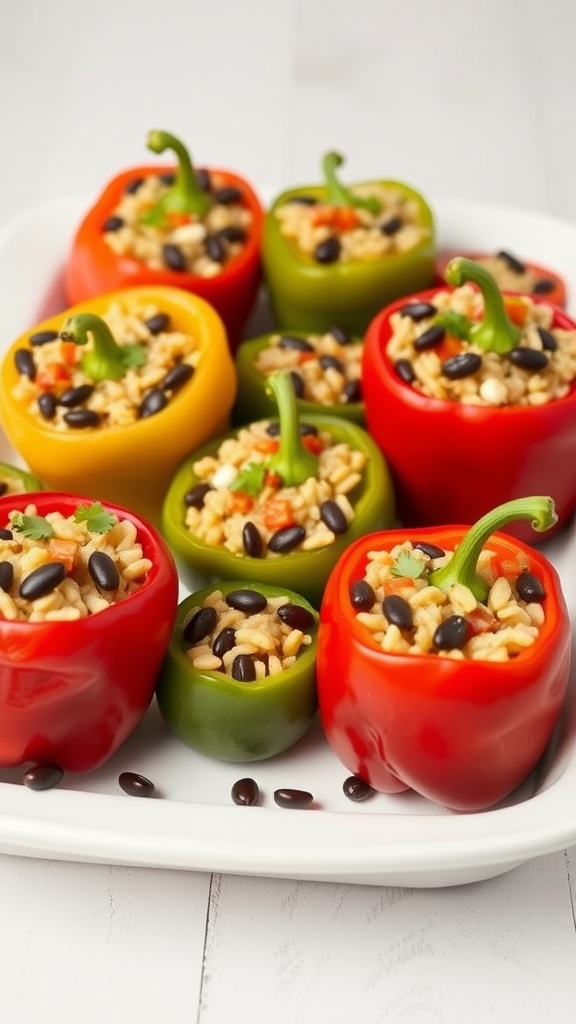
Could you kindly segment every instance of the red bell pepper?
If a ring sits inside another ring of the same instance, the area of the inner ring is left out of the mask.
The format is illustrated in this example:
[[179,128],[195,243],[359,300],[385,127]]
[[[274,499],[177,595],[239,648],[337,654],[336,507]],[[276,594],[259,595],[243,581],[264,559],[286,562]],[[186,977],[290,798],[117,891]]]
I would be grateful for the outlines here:
[[[356,540],[341,557],[329,579],[320,611],[317,674],[320,713],[328,742],[347,769],[379,791],[395,793],[410,789],[453,810],[474,811],[490,807],[510,794],[532,771],[545,749],[561,711],[569,675],[571,636],[569,617],[557,572],[540,552],[498,531],[489,540],[495,576],[508,575],[511,588],[531,586],[545,615],[535,640],[507,661],[474,660],[466,654],[458,658],[449,650],[401,653],[387,652],[357,615],[352,600],[365,573],[369,552],[391,552],[397,544],[427,545],[430,555],[455,552],[445,566],[431,570],[427,583],[449,595],[455,584],[463,584],[478,600],[476,610],[460,617],[467,637],[486,628],[492,616],[486,602],[487,579],[476,572],[477,561],[490,533],[515,516],[534,517],[536,529],[547,529],[554,519],[551,499],[536,497],[510,502],[488,514],[469,530],[459,526],[381,532]],[[429,567],[438,564],[425,555],[416,565]],[[409,558],[401,571],[409,571]],[[411,628],[403,631],[410,640]]]
[[[212,168],[204,172],[207,181],[201,187],[186,149],[178,139],[166,132],[154,130],[148,134],[148,147],[157,154],[171,148],[178,157],[178,166],[144,166],[127,169],[113,178],[84,217],[75,235],[65,270],[65,288],[70,305],[75,305],[100,294],[138,285],[169,285],[193,292],[208,301],[220,314],[228,332],[230,345],[234,351],[255,301],[261,278],[260,252],[263,211],[260,201],[250,184],[236,173]],[[180,226],[201,221],[224,189],[238,193],[236,200],[250,213],[250,225],[239,252],[221,264],[220,273],[207,277],[181,269],[173,269],[173,263],[157,269],[127,255],[118,255],[105,240],[105,229],[125,193],[150,178],[166,176],[167,188],[158,204],[144,215],[152,227]]]
[[[10,620],[0,611],[0,766],[7,767],[32,762],[57,765],[64,770],[83,772],[97,768],[120,747],[148,709],[176,617],[178,596],[178,578],[172,554],[157,531],[150,524],[125,509],[106,503],[104,511],[135,525],[143,556],[154,563],[135,591],[101,611],[70,621],[50,621]],[[76,513],[80,505],[90,506],[91,502],[76,495],[52,492],[11,495],[0,499],[0,527],[6,528],[9,513],[35,504],[38,518],[56,510],[67,517]],[[69,567],[65,541],[51,548],[51,558]],[[0,543],[4,548],[12,542],[3,538]]]
[[565,308],[567,303],[567,291],[565,279],[556,271],[530,261],[520,260],[507,251],[500,251],[493,254],[476,252],[464,254],[444,251],[439,254],[436,261],[436,275],[438,284],[446,284],[445,272],[450,260],[457,255],[464,255],[468,258],[484,265],[493,273],[501,289],[505,291],[515,291],[542,298],[551,304]]
[[[431,306],[426,319],[419,322],[419,327],[435,326],[435,300],[467,281],[477,284],[484,296],[483,319],[468,326],[468,337],[454,335],[460,328],[457,315],[444,333],[439,328],[437,350],[441,360],[473,347],[476,353],[497,353],[506,361],[514,348],[522,352],[520,328],[529,304],[547,307],[551,314],[551,330],[576,331],[576,322],[543,300],[501,293],[487,271],[472,261],[456,257],[447,273],[451,274],[451,286],[406,297],[386,307],[372,320],[365,337],[362,373],[367,428],[389,463],[395,486],[399,520],[408,526],[471,522],[498,504],[531,493],[547,493],[554,499],[558,518],[557,529],[566,523],[576,508],[576,476],[565,469],[576,459],[576,389],[573,381],[566,396],[538,405],[478,405],[429,396],[409,382],[387,352],[394,314],[408,312],[415,302],[423,309]],[[508,529],[522,540],[532,540],[527,524],[518,523]]]

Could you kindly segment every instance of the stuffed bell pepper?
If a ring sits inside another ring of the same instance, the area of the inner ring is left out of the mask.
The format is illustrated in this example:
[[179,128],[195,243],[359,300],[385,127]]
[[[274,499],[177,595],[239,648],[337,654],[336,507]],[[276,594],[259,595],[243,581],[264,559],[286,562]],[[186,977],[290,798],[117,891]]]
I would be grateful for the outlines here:
[[262,247],[263,265],[271,303],[278,327],[282,330],[326,331],[334,321],[353,334],[362,335],[371,318],[387,303],[400,296],[430,286],[434,280],[434,256],[435,230],[432,212],[423,197],[405,184],[393,181],[376,181],[345,187],[338,178],[337,170],[344,161],[338,153],[330,152],[323,158],[324,184],[291,189],[279,195],[265,215]]
[[156,154],[173,151],[177,159],[177,166],[146,166],[131,168],[114,177],[88,212],[76,232],[66,267],[66,290],[70,304],[77,304],[100,294],[126,287],[158,285],[180,287],[204,298],[216,309],[224,321],[232,348],[236,345],[256,298],[261,276],[260,253],[263,212],[259,199],[248,182],[233,171],[213,169],[194,169],[188,151],[181,141],[166,131],[154,130],[148,134],[147,147]]
[[[371,322],[365,340],[362,370],[367,427],[388,460],[396,489],[400,521],[408,525],[432,525],[447,522],[470,522],[502,502],[531,493],[549,493],[555,502],[559,528],[568,520],[576,506],[576,476],[567,470],[576,457],[576,324],[563,311],[541,299],[501,293],[489,272],[473,261],[456,256],[445,271],[451,287],[417,294],[388,306]],[[509,530],[522,539],[533,539],[526,523],[512,523]]]
[[352,337],[340,327],[332,326],[329,330],[319,334],[296,331],[285,334],[275,332],[242,342],[235,355],[238,385],[236,401],[232,413],[233,423],[244,424],[258,418],[275,414],[276,408],[273,395],[268,392],[267,381],[271,374],[279,370],[290,372],[296,396],[299,413],[303,417],[316,413],[330,413],[364,425],[364,410],[362,397],[361,367],[363,348],[362,340]]
[[278,371],[268,381],[278,404],[278,418],[256,421],[201,448],[184,460],[168,490],[163,511],[163,532],[181,564],[181,571],[192,591],[209,581],[248,579],[259,584],[272,584],[296,591],[316,606],[332,566],[353,538],[394,522],[394,500],[386,464],[375,443],[359,425],[334,417],[313,415],[300,422],[290,373]]
[[51,489],[78,491],[100,499],[115,501],[153,519],[158,517],[169,482],[184,455],[226,428],[235,392],[235,372],[222,321],[212,307],[199,297],[175,288],[141,287],[101,296],[45,321],[11,344],[0,370],[0,418],[9,440],[33,472]]
[[42,492],[4,496],[0,500],[0,766],[7,767],[32,762],[78,773],[95,769],[112,755],[136,727],[150,703],[175,620],[178,597],[178,579],[174,561],[163,539],[151,525],[123,508],[72,494]]
[[279,587],[233,581],[190,595],[181,603],[171,642],[157,686],[157,699],[160,711],[170,729],[187,745],[208,756],[227,761],[251,761],[272,757],[292,746],[305,734],[317,712],[315,672],[318,613],[299,595]]
[[385,532],[357,540],[346,551],[329,578],[320,613],[317,672],[320,713],[328,742],[347,769],[379,791],[395,793],[410,789],[446,807],[458,811],[478,811],[499,803],[527,778],[545,750],[561,712],[569,677],[571,638],[569,617],[557,571],[538,550],[499,531],[514,518],[532,519],[535,530],[547,530],[555,521],[551,498],[535,496],[506,503],[488,513],[472,527],[450,526]]
[[501,250],[493,253],[440,253],[436,262],[436,268],[438,283],[446,283],[445,271],[451,259],[457,255],[465,255],[487,269],[502,291],[515,292],[545,298],[550,304],[565,308],[567,301],[566,281],[557,271],[519,258],[508,250]]

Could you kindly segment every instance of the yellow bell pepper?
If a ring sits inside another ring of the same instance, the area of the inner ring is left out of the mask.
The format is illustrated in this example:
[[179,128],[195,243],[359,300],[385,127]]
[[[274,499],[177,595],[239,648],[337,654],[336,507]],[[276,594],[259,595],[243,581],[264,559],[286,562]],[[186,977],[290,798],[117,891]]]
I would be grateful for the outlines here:
[[[49,490],[70,491],[121,505],[158,522],[163,499],[179,464],[187,454],[226,429],[236,390],[236,375],[224,325],[213,307],[200,297],[177,288],[147,286],[111,292],[78,305],[37,325],[11,345],[0,368],[0,420],[10,443]],[[152,366],[150,354],[162,341],[167,349],[156,367]],[[127,409],[126,391],[130,390],[132,405],[118,417],[119,406]]]

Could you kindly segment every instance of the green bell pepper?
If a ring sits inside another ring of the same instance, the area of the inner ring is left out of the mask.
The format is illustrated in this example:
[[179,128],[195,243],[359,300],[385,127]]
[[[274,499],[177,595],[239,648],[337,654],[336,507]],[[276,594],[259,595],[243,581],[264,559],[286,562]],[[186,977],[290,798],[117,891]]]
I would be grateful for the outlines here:
[[[211,587],[193,594],[181,601],[170,645],[158,681],[156,695],[160,712],[171,731],[191,748],[216,759],[233,762],[254,761],[275,756],[295,744],[307,731],[317,712],[316,679],[315,673],[318,614],[303,597],[285,588],[242,582],[242,590],[256,591],[269,599],[285,595],[287,602],[307,610],[313,623],[304,631],[313,637],[311,643],[301,649],[293,665],[275,674],[253,681],[240,681],[224,671],[195,668],[186,652],[191,647],[186,638],[186,629],[193,617],[194,610],[200,608],[215,588]],[[227,581],[216,586],[224,597],[239,587],[238,581]]]
[[[246,340],[236,349],[235,360],[238,385],[236,401],[232,411],[232,423],[238,425],[275,415],[276,406],[267,389],[267,375],[257,364],[260,354],[277,346],[283,335],[276,331]],[[311,399],[297,396],[297,405],[302,418],[319,413],[326,413],[350,420],[364,426],[365,421],[360,379],[349,383],[350,400],[338,401],[330,404]],[[289,340],[299,340],[311,346],[312,352],[294,350],[295,373],[299,373],[301,379],[305,378],[308,367],[313,365],[316,370],[322,351],[322,339],[330,332],[320,335],[303,331],[290,331]],[[354,349],[354,353],[361,362],[363,347],[362,339],[350,338],[345,331],[347,340],[337,348],[342,348],[342,357],[346,354],[344,350]],[[302,362],[302,374],[298,368],[298,360]],[[344,369],[347,362],[342,358]]]
[[[208,456],[215,457],[224,442],[239,435],[236,429],[196,450],[184,460],[172,481],[164,500],[162,520],[164,534],[178,561],[182,578],[191,591],[216,580],[249,579],[257,583],[286,587],[301,594],[315,606],[319,605],[328,576],[339,557],[353,540],[370,532],[392,526],[395,519],[395,503],[391,479],[386,461],[367,431],[356,424],[334,416],[306,416],[304,424],[299,422],[295,396],[289,374],[278,373],[269,378],[269,385],[277,396],[279,417],[258,422],[279,432],[280,444],[269,436],[271,457],[256,466],[248,464],[254,471],[245,486],[240,484],[240,478],[247,479],[246,471],[242,469],[228,490],[234,490],[239,498],[246,497],[245,524],[251,521],[253,506],[264,486],[263,474],[266,470],[279,478],[278,504],[282,505],[283,488],[297,486],[316,473],[317,456],[309,450],[322,432],[329,434],[332,444],[345,444],[367,456],[360,483],[347,495],[354,510],[354,518],[341,530],[337,528],[330,543],[324,546],[306,550],[301,547],[301,542],[280,554],[272,553],[265,544],[260,552],[234,552],[222,544],[214,546],[192,533],[186,524],[186,515],[192,493],[196,494],[202,482],[194,469],[196,463]],[[313,437],[300,437],[301,428],[313,431]],[[278,522],[270,531],[288,524]]]
[[0,495],[15,493],[44,491],[44,484],[34,475],[23,469],[4,462],[0,462]]
[[[324,331],[335,322],[354,334],[361,335],[377,312],[396,298],[430,287],[435,279],[435,226],[432,211],[423,196],[404,183],[389,180],[358,184],[347,190],[336,180],[335,170],[343,161],[337,153],[327,153],[323,162],[325,184],[301,187],[282,192],[275,200],[265,216],[262,255],[264,271],[275,321],[281,330]],[[284,233],[280,219],[294,203],[310,223],[306,236],[314,238],[313,248],[301,249],[295,238]],[[352,238],[369,239],[371,256],[351,256]],[[412,225],[419,229],[418,237],[402,242],[402,233],[412,230]],[[400,199],[393,208],[380,198],[395,194]],[[383,237],[390,245],[381,252]],[[372,185],[375,194],[368,194]]]

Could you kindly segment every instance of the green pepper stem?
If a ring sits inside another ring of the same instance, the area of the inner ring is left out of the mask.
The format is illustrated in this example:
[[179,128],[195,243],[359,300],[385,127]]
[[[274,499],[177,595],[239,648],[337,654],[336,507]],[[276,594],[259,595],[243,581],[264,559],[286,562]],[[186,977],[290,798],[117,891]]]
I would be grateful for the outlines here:
[[342,207],[355,207],[365,209],[375,215],[381,211],[381,202],[375,197],[361,197],[354,194],[337,179],[336,169],[342,165],[345,159],[339,154],[333,151],[327,153],[323,159],[323,168],[326,184],[326,195],[328,203],[333,206]]
[[280,440],[279,449],[269,460],[268,467],[279,474],[285,486],[298,486],[310,477],[317,475],[318,457],[307,449],[303,443],[299,427],[299,419],[296,398],[290,372],[278,371],[268,377],[267,388],[277,400],[280,428]]
[[64,340],[73,342],[78,345],[86,345],[91,338],[92,344],[92,349],[83,355],[81,362],[82,370],[92,380],[96,382],[107,380],[118,380],[125,372],[122,350],[115,340],[107,323],[95,314],[86,313],[72,316],[66,320],[60,332],[60,337]]
[[147,139],[147,147],[155,153],[160,154],[169,149],[175,153],[178,161],[178,166],[174,182],[164,194],[161,200],[155,205],[150,213],[157,216],[169,213],[190,213],[202,217],[208,212],[211,202],[207,194],[198,184],[190,156],[188,151],[182,142],[170,133],[160,130],[150,130]]
[[509,522],[519,519],[532,519],[532,528],[538,532],[544,532],[554,526],[557,521],[554,502],[550,496],[531,496],[512,500],[496,507],[476,522],[465,535],[449,562],[445,565],[432,571],[429,577],[429,583],[447,593],[455,584],[462,584],[470,589],[478,601],[485,602],[489,589],[485,581],[477,574],[477,563],[483,547],[491,534]]
[[483,350],[506,354],[516,347],[519,341],[521,332],[520,328],[513,324],[507,314],[503,296],[492,275],[482,266],[476,262],[464,257],[455,257],[448,262],[444,276],[449,285],[459,286],[467,282],[475,283],[481,291],[484,302],[484,314],[482,320],[471,327],[468,340]]

